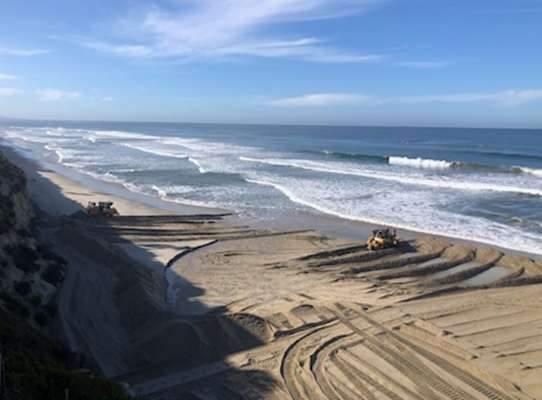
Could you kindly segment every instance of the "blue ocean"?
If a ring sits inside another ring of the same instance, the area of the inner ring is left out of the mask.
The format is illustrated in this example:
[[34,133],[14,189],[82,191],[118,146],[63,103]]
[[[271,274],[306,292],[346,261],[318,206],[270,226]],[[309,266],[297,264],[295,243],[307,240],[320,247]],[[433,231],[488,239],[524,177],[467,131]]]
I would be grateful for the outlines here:
[[171,202],[225,209],[261,221],[280,219],[327,216],[349,221],[362,221],[377,225],[477,241],[519,251],[542,254],[542,130],[438,128],[230,125],[210,124],[31,121],[0,121],[1,144],[13,147],[51,169],[89,176],[96,180],[120,183],[131,191],[146,194]]

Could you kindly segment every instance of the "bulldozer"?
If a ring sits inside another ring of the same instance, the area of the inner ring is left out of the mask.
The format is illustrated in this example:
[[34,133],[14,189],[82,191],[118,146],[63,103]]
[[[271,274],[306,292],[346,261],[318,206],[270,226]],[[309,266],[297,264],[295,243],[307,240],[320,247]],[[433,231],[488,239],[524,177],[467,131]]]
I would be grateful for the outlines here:
[[116,208],[112,207],[113,202],[109,201],[101,201],[96,204],[96,202],[89,202],[87,206],[87,217],[97,217],[101,216],[108,217],[112,217],[119,214]]
[[368,250],[378,250],[391,247],[395,247],[399,242],[395,230],[391,231],[388,227],[388,229],[377,229],[373,230],[371,235],[366,242]]

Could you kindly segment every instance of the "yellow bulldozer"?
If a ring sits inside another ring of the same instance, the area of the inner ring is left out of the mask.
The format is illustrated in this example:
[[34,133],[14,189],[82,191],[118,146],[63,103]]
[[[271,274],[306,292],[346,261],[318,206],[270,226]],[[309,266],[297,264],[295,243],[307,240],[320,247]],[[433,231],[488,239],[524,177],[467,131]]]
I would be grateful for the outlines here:
[[89,202],[87,206],[87,217],[97,217],[101,216],[108,217],[112,217],[119,214],[116,208],[112,207],[113,202],[109,201],[101,201],[96,204],[96,202]]
[[395,230],[391,231],[388,227],[388,229],[376,229],[372,231],[372,235],[368,239],[366,243],[368,250],[378,250],[391,247],[395,247],[399,242]]

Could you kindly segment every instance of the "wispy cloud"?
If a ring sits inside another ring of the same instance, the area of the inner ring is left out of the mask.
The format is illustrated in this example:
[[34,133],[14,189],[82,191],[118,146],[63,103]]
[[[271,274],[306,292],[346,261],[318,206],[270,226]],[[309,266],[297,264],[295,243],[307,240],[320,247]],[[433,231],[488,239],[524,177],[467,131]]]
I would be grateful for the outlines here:
[[83,41],[83,45],[89,48],[103,52],[110,53],[122,56],[135,57],[139,57],[152,56],[154,52],[153,48],[148,46],[138,45],[117,45],[109,44],[98,41]]
[[18,77],[14,75],[10,74],[0,73],[0,80],[14,80],[18,79]]
[[20,49],[4,47],[0,47],[0,55],[17,56],[23,56],[25,57],[38,55],[45,54],[49,53],[49,51],[44,49]]
[[0,97],[4,97],[11,96],[21,93],[22,92],[18,89],[12,88],[0,88]]
[[268,102],[268,104],[278,106],[296,107],[319,106],[339,105],[350,104],[357,104],[365,102],[370,102],[375,101],[373,97],[365,95],[338,93],[322,93],[318,94],[312,94],[296,97],[285,98]]
[[414,96],[392,97],[381,101],[388,102],[413,103],[431,103],[438,102],[461,103],[471,103],[478,102],[495,103],[506,106],[517,106],[535,100],[542,99],[542,89],[528,89],[524,90],[508,90],[488,93],[478,92],[463,93],[442,95],[430,95]]
[[397,103],[408,104],[444,102],[451,103],[491,103],[511,107],[518,106],[533,101],[542,99],[542,89],[527,89],[525,90],[510,90],[488,93],[479,92],[436,95],[404,96],[388,97],[381,97],[364,94],[327,93],[313,94],[279,99],[267,102],[267,105],[291,107],[309,107],[324,106],[340,104],[359,104],[363,103],[368,104],[379,105],[389,103]]
[[47,101],[70,100],[74,100],[80,98],[81,96],[80,92],[75,92],[65,91],[53,89],[45,89],[43,90],[37,90],[36,93],[40,101]]
[[125,33],[132,33],[134,43],[117,45],[100,41],[85,41],[85,45],[97,50],[132,57],[170,56],[188,60],[213,60],[244,56],[271,57],[292,57],[314,61],[343,63],[350,62],[375,62],[381,57],[375,54],[365,54],[343,50],[331,45],[327,38],[307,36],[294,31],[287,34],[274,32],[279,24],[283,33],[287,27],[287,23],[311,20],[339,18],[362,13],[375,6],[390,0],[198,0],[186,0],[176,3],[183,6],[175,10],[168,10],[154,6],[136,20],[123,20],[120,25]]

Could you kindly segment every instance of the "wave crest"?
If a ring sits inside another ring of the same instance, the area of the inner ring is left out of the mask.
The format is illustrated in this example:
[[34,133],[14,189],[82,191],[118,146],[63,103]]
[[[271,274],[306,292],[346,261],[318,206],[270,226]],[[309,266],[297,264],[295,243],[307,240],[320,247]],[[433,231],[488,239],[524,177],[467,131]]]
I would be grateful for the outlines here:
[[448,161],[440,160],[417,158],[399,157],[391,156],[388,161],[390,165],[408,166],[420,168],[444,169],[452,167],[457,163]]

